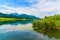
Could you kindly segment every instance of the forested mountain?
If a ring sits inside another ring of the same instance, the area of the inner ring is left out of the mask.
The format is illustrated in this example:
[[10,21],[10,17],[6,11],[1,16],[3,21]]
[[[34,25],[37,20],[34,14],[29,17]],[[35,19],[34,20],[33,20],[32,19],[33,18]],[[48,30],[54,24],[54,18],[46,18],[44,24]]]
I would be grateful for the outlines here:
[[32,15],[23,14],[13,13],[9,14],[5,14],[0,12],[0,17],[9,18],[24,18],[35,19],[39,19],[39,18]]

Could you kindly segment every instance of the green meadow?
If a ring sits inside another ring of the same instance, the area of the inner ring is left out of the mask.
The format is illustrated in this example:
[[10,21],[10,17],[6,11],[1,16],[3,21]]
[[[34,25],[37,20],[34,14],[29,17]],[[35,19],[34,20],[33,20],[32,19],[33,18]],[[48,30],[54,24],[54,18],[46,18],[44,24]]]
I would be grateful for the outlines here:
[[11,21],[22,20],[26,20],[26,18],[21,18],[23,19],[17,18],[8,18],[0,17],[0,22],[3,21]]

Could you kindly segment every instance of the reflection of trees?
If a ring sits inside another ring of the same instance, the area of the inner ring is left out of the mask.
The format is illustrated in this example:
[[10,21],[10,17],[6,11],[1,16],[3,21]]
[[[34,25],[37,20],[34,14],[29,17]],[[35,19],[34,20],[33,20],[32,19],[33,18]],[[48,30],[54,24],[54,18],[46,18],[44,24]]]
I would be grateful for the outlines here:
[[36,32],[44,34],[46,37],[46,35],[50,38],[55,37],[53,38],[60,39],[60,31],[55,29],[53,30],[43,29],[37,28],[37,30],[34,26],[33,28]]
[[19,21],[0,21],[0,25],[9,24],[13,25],[22,24],[27,24],[32,22],[32,20],[21,20]]

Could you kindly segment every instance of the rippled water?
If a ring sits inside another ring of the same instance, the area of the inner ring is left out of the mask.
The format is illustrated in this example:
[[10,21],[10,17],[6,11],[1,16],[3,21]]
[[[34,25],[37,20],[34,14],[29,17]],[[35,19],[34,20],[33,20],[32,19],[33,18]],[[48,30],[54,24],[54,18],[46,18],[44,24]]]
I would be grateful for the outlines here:
[[33,29],[33,26],[31,22],[28,21],[24,22],[26,21],[21,21],[19,22],[0,22],[0,40],[60,40],[59,38],[52,37],[50,38],[46,35],[42,34],[44,33],[39,33]]

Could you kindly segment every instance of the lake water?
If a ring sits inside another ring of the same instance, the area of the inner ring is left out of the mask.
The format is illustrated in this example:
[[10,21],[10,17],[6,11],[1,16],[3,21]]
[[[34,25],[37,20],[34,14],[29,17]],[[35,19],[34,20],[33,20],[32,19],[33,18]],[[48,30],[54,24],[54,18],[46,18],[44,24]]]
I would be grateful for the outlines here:
[[[51,32],[48,37],[47,33],[45,36],[44,33],[36,32],[39,30],[35,31],[37,30],[34,30],[33,26],[32,21],[28,20],[30,21],[16,21],[12,22],[14,21],[10,22],[0,22],[0,40],[60,40],[60,35],[57,35],[58,31],[55,36],[57,37],[55,37],[53,36],[54,32],[53,35]],[[50,34],[52,34],[51,37],[50,36],[49,38]],[[59,34],[60,34],[60,33],[59,32]]]

